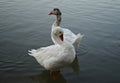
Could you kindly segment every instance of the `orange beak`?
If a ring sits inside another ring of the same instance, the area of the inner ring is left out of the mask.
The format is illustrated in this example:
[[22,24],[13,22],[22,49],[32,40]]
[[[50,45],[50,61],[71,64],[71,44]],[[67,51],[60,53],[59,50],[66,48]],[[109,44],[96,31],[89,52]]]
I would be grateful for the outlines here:
[[63,34],[62,34],[59,36],[62,41],[63,41],[64,37],[63,38]]

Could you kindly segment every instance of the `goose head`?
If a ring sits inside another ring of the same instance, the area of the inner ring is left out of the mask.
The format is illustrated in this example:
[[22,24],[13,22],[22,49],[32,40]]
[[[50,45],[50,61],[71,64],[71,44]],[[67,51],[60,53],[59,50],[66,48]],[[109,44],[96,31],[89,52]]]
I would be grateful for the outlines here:
[[64,33],[62,29],[61,28],[57,28],[52,31],[52,32],[55,40],[58,41],[56,40],[63,41],[64,39],[64,34],[63,36]]
[[48,15],[61,15],[62,14],[60,10],[58,8],[54,8]]

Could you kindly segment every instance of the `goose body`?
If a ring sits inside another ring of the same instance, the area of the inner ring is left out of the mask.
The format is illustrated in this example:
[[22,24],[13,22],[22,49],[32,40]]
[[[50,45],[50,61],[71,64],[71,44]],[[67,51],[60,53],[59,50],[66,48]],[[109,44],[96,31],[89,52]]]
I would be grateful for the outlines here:
[[38,63],[42,65],[45,69],[50,70],[59,70],[59,69],[64,67],[68,65],[73,62],[74,58],[75,58],[75,54],[76,54],[75,50],[72,44],[66,43],[64,40],[63,30],[59,28],[55,29],[54,29],[52,33],[53,38],[57,44],[48,46],[47,47],[43,47],[36,50],[34,49],[30,51],[29,50],[29,55],[33,56],[37,61]]

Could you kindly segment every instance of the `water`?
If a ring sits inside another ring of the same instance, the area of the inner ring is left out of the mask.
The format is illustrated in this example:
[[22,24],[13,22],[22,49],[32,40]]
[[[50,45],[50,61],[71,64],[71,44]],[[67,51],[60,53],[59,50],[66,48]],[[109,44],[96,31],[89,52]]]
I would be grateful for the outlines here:
[[[1,0],[0,3],[0,83],[6,83],[10,82],[13,83],[52,83],[56,82],[63,83],[119,83],[120,81],[120,35],[119,37],[120,31],[120,1],[118,0],[70,0],[31,0],[27,1],[23,0]],[[47,46],[53,44],[50,37],[51,25],[56,17],[47,15],[49,11],[56,7],[60,8],[62,12],[62,22],[61,26],[68,28],[75,33],[79,32],[85,35],[77,52],[77,58],[73,64],[74,71],[70,66],[70,68],[66,68],[61,71],[61,75],[59,79],[55,80],[51,79],[48,72],[37,63],[35,59],[27,54],[29,49],[36,48]]]

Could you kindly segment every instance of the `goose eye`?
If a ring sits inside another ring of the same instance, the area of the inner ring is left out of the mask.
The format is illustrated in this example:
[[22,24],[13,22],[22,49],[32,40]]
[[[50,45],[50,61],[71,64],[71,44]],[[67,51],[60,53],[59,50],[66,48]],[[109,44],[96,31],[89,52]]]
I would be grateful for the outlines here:
[[58,32],[61,34],[63,32]]

